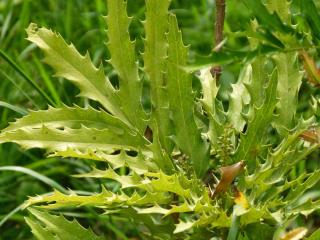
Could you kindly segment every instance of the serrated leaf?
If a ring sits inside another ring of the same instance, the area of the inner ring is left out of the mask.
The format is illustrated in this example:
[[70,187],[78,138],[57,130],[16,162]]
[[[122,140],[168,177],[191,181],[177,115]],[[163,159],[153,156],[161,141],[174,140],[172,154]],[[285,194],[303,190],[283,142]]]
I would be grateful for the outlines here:
[[303,195],[303,193],[304,193],[311,188],[320,181],[320,170],[319,170],[305,176],[307,176],[307,179],[304,179],[304,181],[298,181],[296,186],[294,187],[292,187],[292,191],[285,197],[284,201],[290,202],[289,201],[293,202],[299,197]]
[[249,121],[247,130],[244,135],[241,135],[241,140],[234,158],[236,161],[245,160],[249,170],[251,172],[255,169],[256,163],[256,158],[260,150],[262,140],[267,128],[270,124],[273,117],[273,113],[277,102],[276,96],[277,92],[277,75],[275,70],[271,77],[270,81],[268,85],[265,89],[265,98],[263,103],[260,107],[256,107],[254,111],[254,115],[251,121]]
[[101,179],[105,178],[114,180],[120,183],[121,184],[123,189],[125,188],[134,187],[138,186],[142,181],[142,178],[139,176],[135,174],[129,176],[127,175],[122,176],[116,173],[113,169],[109,168],[105,170],[103,170],[95,169],[89,173],[87,173],[75,175],[76,177],[80,177],[82,178],[86,177],[93,178],[97,178]]
[[173,144],[169,137],[171,134],[171,129],[169,117],[169,106],[166,88],[166,80],[167,62],[166,60],[168,47],[165,34],[168,29],[168,11],[170,0],[145,0],[146,8],[146,21],[144,22],[145,32],[145,36],[144,69],[150,81],[150,86],[152,109],[152,118],[156,121],[156,125],[153,123],[153,131],[158,127],[158,136],[162,147],[169,153],[173,150]]
[[[135,44],[130,40],[130,36],[128,31],[131,19],[126,14],[127,3],[122,0],[107,0],[108,11],[108,15],[106,18],[108,28],[107,32],[109,41],[107,45],[111,55],[110,63],[111,63],[119,77],[119,84],[120,88],[118,94],[122,104],[122,109],[135,127],[137,127],[143,135],[145,128],[145,124],[144,120],[147,118],[142,108],[141,102],[142,88],[142,82],[139,77],[138,70],[138,63],[135,56]],[[119,47],[119,43],[121,43],[121,47]]]
[[29,211],[33,216],[35,218],[26,218],[27,223],[31,228],[35,236],[40,240],[66,240],[64,239],[73,240],[84,240],[82,239],[91,240],[102,240],[103,238],[98,236],[93,233],[91,229],[87,229],[83,227],[75,220],[69,221],[62,216],[52,215],[46,212],[37,210],[33,208],[30,208]]
[[266,62],[267,64],[266,58],[263,57],[259,55],[259,56],[255,58],[251,65],[252,65],[252,77],[250,83],[245,84],[250,94],[251,102],[251,104],[256,106],[257,107],[261,106],[263,102],[263,100],[265,96],[265,85],[268,80],[268,76],[266,68]]
[[79,195],[73,192],[69,194],[64,194],[56,190],[54,192],[47,195],[42,195],[29,198],[25,203],[23,208],[29,207],[33,205],[37,205],[41,204],[41,208],[52,209],[56,209],[60,208],[71,207],[92,206],[98,208],[109,209],[118,208],[124,206],[142,206],[156,203],[162,204],[166,204],[170,201],[169,197],[162,193],[156,193],[148,192],[143,194],[139,194],[135,191],[132,195],[128,195],[122,192],[117,194],[107,190],[103,187],[101,193],[93,193],[90,195]]
[[271,14],[266,7],[261,1],[251,0],[246,0],[245,3],[248,7],[254,13],[256,18],[263,24],[272,29],[275,29],[281,32],[288,33],[293,33],[294,31],[293,29],[288,26],[283,24],[277,13],[275,13]]
[[192,92],[192,81],[191,76],[180,67],[186,64],[188,51],[184,44],[183,44],[181,32],[179,31],[176,17],[170,14],[169,19],[168,48],[168,85],[167,83],[170,109],[172,112],[172,119],[174,127],[174,141],[181,150],[191,161],[198,177],[202,177],[205,173],[207,171],[209,158],[207,145],[201,137],[201,134],[195,122],[194,115],[194,96]]
[[89,159],[99,161],[107,162],[111,165],[113,169],[118,169],[122,167],[129,167],[133,171],[138,174],[143,174],[150,171],[157,171],[159,170],[156,164],[149,158],[140,153],[136,156],[130,156],[124,151],[122,151],[118,154],[109,154],[102,151],[95,151],[88,149],[85,151],[81,151],[77,149],[72,149],[68,148],[67,150],[61,151],[57,151],[49,156],[55,157],[53,156],[58,156],[66,158],[68,157],[84,159]]
[[208,116],[209,120],[209,129],[208,134],[210,139],[213,144],[216,144],[218,140],[218,137],[222,134],[223,130],[223,126],[220,121],[220,119],[218,115],[218,107],[216,103],[216,99],[219,89],[217,85],[216,79],[214,78],[213,77],[210,71],[210,68],[205,68],[200,71],[200,75],[199,78],[201,82],[203,96],[201,100],[202,105]]
[[64,106],[60,108],[53,108],[51,107],[47,110],[32,111],[26,116],[17,120],[17,121],[12,123],[5,129],[2,131],[14,131],[20,129],[35,129],[40,128],[44,125],[48,127],[57,128],[63,128],[65,127],[74,129],[78,129],[84,126],[88,128],[105,129],[109,129],[120,134],[124,132],[124,131],[131,132],[127,125],[125,124],[117,118],[109,114],[102,110],[97,110],[91,107],[86,108],[82,108],[78,106],[70,107]]
[[64,151],[70,148],[75,148],[81,150],[89,149],[110,151],[120,149],[126,149],[140,151],[140,148],[142,151],[147,150],[145,139],[131,135],[124,132],[120,133],[116,133],[108,129],[101,129],[103,130],[88,128],[83,126],[79,129],[75,129],[65,128],[61,130],[49,127],[43,126],[38,129],[20,129],[13,131],[5,131],[0,134],[0,143],[9,142],[13,142],[19,144],[26,149],[37,148],[41,148],[46,149],[50,152],[60,151]]
[[278,96],[279,100],[277,110],[277,116],[275,122],[278,132],[283,134],[283,128],[290,130],[294,127],[294,118],[296,113],[298,101],[298,94],[302,81],[302,73],[300,72],[297,60],[297,53],[280,53],[273,56],[274,57],[278,72]]
[[109,111],[124,122],[130,125],[127,119],[121,110],[119,98],[115,90],[109,81],[105,76],[102,66],[97,69],[93,64],[88,54],[83,56],[77,51],[73,45],[68,45],[61,36],[45,28],[40,28],[35,24],[31,23],[27,30],[28,36],[28,40],[34,43],[44,51],[45,55],[45,62],[55,69],[56,73],[55,75],[71,81],[81,89],[80,95],[99,102]]
[[233,128],[240,132],[242,131],[246,123],[245,119],[243,117],[243,112],[245,105],[249,104],[250,98],[250,97],[244,83],[248,83],[247,84],[251,82],[252,74],[252,69],[251,65],[247,65],[249,66],[244,67],[239,76],[238,82],[237,83],[232,85],[232,93],[230,94],[229,107],[227,115],[228,117],[229,122],[231,123]]
[[312,201],[314,200],[310,199],[309,200],[301,204],[294,207],[288,209],[287,211],[288,215],[289,213],[294,214],[302,214],[306,216],[307,216],[313,212],[319,209],[320,209],[320,200]]
[[290,10],[290,2],[286,0],[267,0],[266,6],[269,11],[272,12],[276,12],[282,21],[288,25],[292,24],[291,23]]

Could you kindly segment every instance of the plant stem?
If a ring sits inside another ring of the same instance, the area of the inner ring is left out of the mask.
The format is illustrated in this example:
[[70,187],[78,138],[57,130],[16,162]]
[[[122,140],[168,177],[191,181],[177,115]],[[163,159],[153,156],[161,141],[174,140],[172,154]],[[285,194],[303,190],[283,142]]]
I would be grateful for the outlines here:
[[[226,5],[225,0],[216,0],[215,5],[216,3],[216,8],[215,27],[215,46],[214,50],[215,52],[219,52],[220,51],[222,46],[221,44],[223,40],[223,34],[225,15],[225,7]],[[216,78],[217,82],[218,81],[222,72],[221,66],[219,65],[217,66],[213,66],[210,71],[211,71],[212,76]]]
[[227,240],[236,240],[238,239],[239,229],[240,219],[235,212],[235,206],[234,208],[234,213],[232,214],[231,225],[228,233]]

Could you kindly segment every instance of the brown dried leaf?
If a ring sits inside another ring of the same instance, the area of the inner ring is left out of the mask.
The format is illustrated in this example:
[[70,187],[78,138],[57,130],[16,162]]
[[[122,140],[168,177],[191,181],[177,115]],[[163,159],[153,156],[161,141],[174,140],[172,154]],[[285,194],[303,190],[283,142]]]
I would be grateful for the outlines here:
[[281,240],[298,240],[303,239],[303,237],[307,234],[308,230],[307,228],[303,227],[298,227],[300,228],[296,228],[288,232],[282,237],[281,236]]
[[245,165],[243,160],[239,162],[229,166],[222,167],[220,168],[221,174],[222,174],[221,179],[215,189],[212,195],[212,197],[216,197],[215,196],[220,193],[226,192],[229,186],[231,185],[234,180],[244,168]]
[[307,74],[308,79],[310,83],[318,87],[320,87],[320,69],[318,68],[317,67],[315,62],[307,53],[303,51],[304,52],[300,52],[300,57],[302,60],[304,64],[304,68]]
[[312,128],[302,133],[300,136],[302,139],[308,142],[318,144],[320,143],[319,132],[319,130],[315,128]]

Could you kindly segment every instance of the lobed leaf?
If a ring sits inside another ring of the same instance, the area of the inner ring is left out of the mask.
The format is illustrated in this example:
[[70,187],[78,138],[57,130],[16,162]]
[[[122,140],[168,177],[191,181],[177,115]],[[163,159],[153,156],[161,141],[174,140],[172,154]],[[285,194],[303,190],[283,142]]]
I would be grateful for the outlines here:
[[302,81],[302,74],[299,69],[297,58],[298,55],[295,53],[279,53],[274,56],[275,61],[278,71],[278,95],[279,101],[277,107],[277,116],[275,120],[275,124],[277,128],[278,132],[283,134],[283,128],[290,130],[295,126],[294,120],[297,108],[298,100],[298,94]]
[[188,52],[187,48],[183,45],[181,33],[178,28],[178,24],[175,16],[171,15],[169,17],[169,31],[167,36],[169,45],[168,50],[168,81],[167,85],[170,110],[172,111],[172,120],[174,127],[174,134],[173,138],[178,148],[191,160],[197,176],[201,177],[207,172],[209,159],[208,152],[208,146],[201,137],[201,134],[195,122],[194,115],[194,96],[192,92],[192,78],[180,67],[186,64],[187,56]]
[[145,0],[146,8],[146,21],[144,22],[145,30],[145,36],[144,70],[148,77],[150,82],[150,86],[152,109],[152,118],[153,120],[152,125],[152,130],[158,132],[158,135],[161,146],[170,154],[173,148],[173,144],[169,137],[171,136],[172,132],[169,117],[169,106],[166,88],[167,84],[166,78],[167,66],[167,62],[166,60],[168,48],[165,34],[168,29],[168,11],[170,0]]
[[138,70],[138,63],[135,56],[135,44],[130,40],[130,36],[128,31],[130,23],[130,19],[126,13],[127,3],[122,0],[107,0],[108,11],[108,15],[106,18],[108,28],[107,32],[109,41],[107,45],[111,55],[111,59],[109,61],[118,75],[120,88],[118,93],[121,103],[122,109],[134,127],[135,126],[143,135],[146,125],[145,120],[147,117],[142,107],[141,101],[142,93],[142,82],[139,77]]
[[66,240],[64,239],[73,240],[84,240],[82,239],[91,240],[102,240],[103,238],[98,236],[93,233],[91,229],[86,229],[80,225],[77,221],[69,221],[62,216],[52,215],[46,212],[37,210],[31,207],[29,210],[33,217],[27,217],[26,220],[27,224],[29,225],[37,239],[42,240]]
[[78,106],[70,107],[64,106],[60,108],[56,108],[50,107],[46,110],[32,111],[26,116],[17,120],[17,121],[12,123],[5,129],[2,131],[15,131],[21,129],[37,129],[42,128],[43,125],[54,128],[63,128],[65,127],[74,129],[78,129],[84,126],[88,128],[105,129],[109,129],[115,132],[122,133],[125,131],[127,132],[131,132],[127,125],[117,118],[109,114],[103,110],[97,110],[91,107],[86,108],[82,108]]
[[249,172],[251,172],[255,169],[256,163],[256,158],[260,150],[262,140],[267,128],[270,124],[273,117],[273,113],[277,102],[276,96],[277,92],[277,76],[275,70],[272,75],[269,83],[265,90],[265,98],[263,104],[259,107],[255,107],[254,116],[248,124],[248,127],[244,135],[241,135],[241,140],[234,158],[237,161],[244,159],[248,167]]
[[146,145],[147,143],[145,139],[134,136],[125,132],[118,133],[108,129],[99,130],[99,129],[88,128],[83,126],[79,129],[75,129],[65,128],[61,130],[50,127],[43,126],[38,129],[32,129],[24,128],[13,131],[5,131],[0,134],[0,143],[9,142],[13,142],[19,144],[26,149],[37,148],[41,148],[46,149],[50,152],[60,151],[64,151],[69,148],[73,148],[81,150],[91,149],[105,151],[113,151],[119,149],[148,151]]
[[130,125],[119,104],[119,97],[111,84],[104,74],[102,66],[97,69],[93,64],[88,54],[83,56],[77,51],[73,45],[68,45],[61,36],[45,28],[40,28],[35,24],[31,23],[27,30],[28,36],[28,40],[34,43],[44,51],[45,55],[45,62],[55,69],[56,73],[55,75],[71,81],[77,85],[81,90],[80,95],[99,102],[109,111],[124,122]]

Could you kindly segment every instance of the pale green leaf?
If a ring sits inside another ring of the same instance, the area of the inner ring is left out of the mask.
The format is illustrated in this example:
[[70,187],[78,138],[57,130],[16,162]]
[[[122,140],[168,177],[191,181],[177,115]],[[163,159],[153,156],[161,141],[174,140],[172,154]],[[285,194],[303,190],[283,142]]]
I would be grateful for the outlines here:
[[250,98],[250,97],[246,88],[245,87],[244,83],[248,83],[251,82],[252,74],[252,69],[251,65],[247,65],[241,72],[237,83],[232,85],[233,90],[230,96],[228,113],[227,114],[229,121],[236,130],[240,132],[242,131],[244,126],[245,126],[246,122],[242,115],[243,114],[244,106],[248,104],[249,104]]
[[79,129],[64,128],[63,130],[43,126],[38,129],[20,129],[13,131],[5,131],[0,134],[0,143],[9,142],[13,142],[19,144],[26,149],[37,148],[42,148],[46,149],[50,152],[60,151],[64,151],[69,148],[73,148],[83,150],[89,149],[110,151],[120,149],[126,149],[147,151],[146,143],[147,145],[146,139],[124,133],[126,132],[118,133],[108,129],[101,129],[103,130],[87,128],[83,126]]
[[176,227],[174,231],[175,234],[186,231],[189,229],[191,229],[195,224],[195,222],[194,221],[190,221],[186,222],[180,221],[177,225],[176,223]]
[[61,36],[45,28],[40,28],[35,24],[31,23],[27,30],[28,36],[28,40],[34,43],[44,51],[45,55],[45,62],[55,69],[56,73],[55,75],[71,81],[77,85],[81,90],[80,95],[99,102],[109,111],[114,115],[126,123],[129,122],[121,110],[119,98],[115,90],[109,81],[105,76],[102,66],[96,68],[93,64],[88,54],[83,56],[77,51],[73,45],[68,45]]
[[69,221],[62,216],[52,215],[47,212],[37,210],[31,207],[29,210],[33,217],[26,218],[26,221],[31,228],[35,236],[40,240],[67,240],[65,239],[72,240],[84,240],[82,239],[91,240],[101,240],[104,238],[96,236],[91,229],[87,229],[83,227],[75,220]]
[[294,127],[294,118],[296,113],[298,101],[298,93],[302,82],[302,78],[303,74],[300,72],[297,59],[297,53],[279,53],[274,56],[275,61],[278,71],[278,95],[279,101],[277,107],[277,116],[275,120],[276,127],[281,134],[284,131],[280,128],[284,128],[290,130]]
[[50,209],[56,209],[60,208],[71,207],[92,206],[98,208],[109,209],[118,208],[124,206],[143,206],[156,203],[162,204],[166,204],[170,201],[169,197],[162,193],[154,193],[148,192],[144,194],[139,195],[136,191],[132,195],[128,195],[122,192],[118,194],[109,191],[103,187],[101,193],[94,193],[90,195],[79,195],[73,192],[69,194],[64,194],[56,190],[52,193],[46,195],[42,195],[29,198],[24,204],[24,208],[28,207],[32,205],[39,205],[43,208]]
[[290,4],[291,2],[287,0],[267,0],[266,6],[267,8],[271,13],[276,12],[277,14],[283,22],[289,25],[290,23],[291,25],[290,8]]
[[96,110],[91,107],[83,108],[76,106],[72,107],[64,106],[60,108],[53,108],[51,107],[47,110],[32,111],[26,116],[17,120],[17,121],[10,124],[4,131],[14,131],[20,129],[35,129],[40,128],[44,125],[48,127],[57,128],[62,128],[66,127],[74,129],[78,129],[84,126],[88,128],[105,129],[109,129],[120,134],[125,131],[130,132],[132,131],[123,122],[102,110]]
[[217,144],[218,138],[221,135],[223,131],[223,127],[221,123],[220,119],[218,115],[218,107],[216,103],[216,99],[219,89],[217,85],[216,79],[212,77],[210,70],[210,68],[205,68],[200,71],[201,74],[200,74],[199,78],[201,82],[202,88],[202,92],[203,96],[201,100],[204,109],[208,116],[210,122],[209,123],[209,130],[208,132],[209,138],[213,144]]
[[130,156],[124,151],[122,151],[118,154],[108,154],[102,151],[95,151],[88,149],[84,151],[80,151],[79,149],[74,149],[68,148],[67,150],[61,151],[57,151],[49,156],[58,156],[66,158],[68,157],[84,159],[89,159],[99,161],[107,162],[111,165],[113,169],[118,169],[122,167],[129,167],[133,171],[138,174],[143,174],[149,171],[158,171],[159,168],[157,166],[153,161],[153,160],[148,157],[143,155],[142,153],[138,153],[138,155],[134,157],[135,156]]
[[122,0],[107,0],[108,12],[108,16],[106,17],[108,28],[107,32],[109,41],[107,45],[111,55],[110,63],[111,63],[119,77],[119,84],[120,88],[118,94],[121,101],[122,109],[132,124],[139,129],[139,130],[143,135],[145,128],[145,124],[144,120],[147,118],[142,108],[141,102],[142,88],[142,82],[139,77],[138,70],[138,64],[135,55],[135,44],[130,40],[130,36],[128,31],[130,23],[130,19],[127,15],[126,8],[127,3]]

